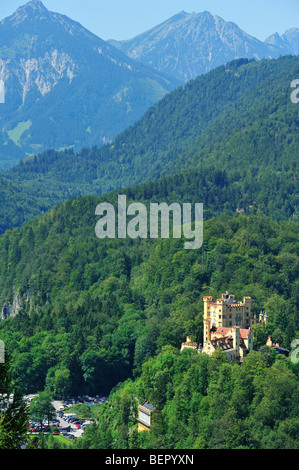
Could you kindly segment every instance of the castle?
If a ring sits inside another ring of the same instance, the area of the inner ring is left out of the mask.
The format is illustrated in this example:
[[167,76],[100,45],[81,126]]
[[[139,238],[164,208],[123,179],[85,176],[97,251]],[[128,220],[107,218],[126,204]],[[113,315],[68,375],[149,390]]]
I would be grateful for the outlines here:
[[[212,296],[207,296],[203,297],[204,305],[204,311],[203,322],[204,326],[203,341],[203,345],[198,348],[196,343],[192,343],[190,337],[187,337],[187,341],[181,345],[181,351],[187,348],[197,350],[202,353],[210,355],[219,348],[225,354],[230,362],[237,360],[241,363],[244,356],[250,352],[253,348],[253,338],[251,329],[252,325],[257,323],[256,315],[253,315],[251,311],[251,297],[244,297],[242,302],[238,302],[234,295],[227,292],[214,302]],[[268,324],[268,317],[261,312],[259,321]]]

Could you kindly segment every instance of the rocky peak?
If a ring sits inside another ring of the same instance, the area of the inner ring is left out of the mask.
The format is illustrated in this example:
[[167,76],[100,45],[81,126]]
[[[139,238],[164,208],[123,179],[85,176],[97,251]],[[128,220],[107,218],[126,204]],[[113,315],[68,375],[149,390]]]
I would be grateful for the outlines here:
[[39,14],[44,17],[50,16],[50,13],[40,0],[32,0],[25,4],[19,7],[15,12],[15,13],[1,21],[2,24],[8,23],[13,26],[17,26],[25,20],[30,18]]
[[292,53],[290,54],[299,55],[299,28],[292,28],[287,30],[281,37],[278,33],[275,33],[266,39],[265,43],[273,45],[281,48],[283,53],[288,54]]
[[44,5],[40,0],[31,0],[23,6],[20,7],[20,9],[30,9],[30,8],[34,10],[44,11],[48,11],[46,7]]

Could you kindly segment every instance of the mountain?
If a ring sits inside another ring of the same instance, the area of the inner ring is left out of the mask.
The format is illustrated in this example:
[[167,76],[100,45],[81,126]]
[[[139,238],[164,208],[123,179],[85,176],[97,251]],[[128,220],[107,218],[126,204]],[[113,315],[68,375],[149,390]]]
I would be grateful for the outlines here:
[[288,30],[281,36],[277,33],[270,36],[265,42],[267,44],[278,47],[285,51],[286,54],[299,55],[299,28],[293,28]]
[[1,105],[0,132],[0,164],[2,168],[8,167],[25,155],[37,153],[48,148],[66,148],[72,146],[78,150],[87,145],[102,145],[134,122],[152,105],[178,84],[176,80],[170,79],[157,72],[130,59],[118,50],[66,16],[48,11],[40,1],[34,0],[21,7],[11,16],[0,22],[0,78],[5,84],[5,103]]
[[[185,198],[201,198],[210,214],[233,213],[243,209],[246,213],[260,211],[276,219],[299,219],[299,210],[297,196],[298,189],[297,185],[299,106],[291,103],[291,81],[299,74],[299,57],[288,56],[275,60],[250,61],[246,59],[240,59],[218,68],[173,91],[148,110],[140,120],[118,136],[112,143],[99,148],[85,149],[78,153],[67,150],[62,152],[48,151],[25,160],[3,175],[2,192],[5,202],[0,208],[1,231],[15,226],[36,215],[34,201],[46,208],[68,198],[83,195],[101,195],[108,191],[124,189],[142,183],[148,183],[139,191],[142,198],[151,194],[154,180],[161,188],[161,197],[171,197],[177,181],[184,180],[190,191],[186,191]],[[24,203],[32,196],[32,210],[23,207],[19,197],[20,191],[24,193]],[[184,172],[192,172],[193,180],[184,176]],[[16,184],[19,192],[14,192]]]
[[206,11],[199,13],[188,13],[182,10],[181,12],[148,31],[129,40],[123,41],[117,41],[111,40],[110,43],[132,58],[150,66],[161,72],[171,75],[184,82],[208,72],[212,69],[224,64],[229,61],[242,57],[259,59],[266,58],[277,58],[286,51],[276,44],[264,43],[244,32],[234,22],[227,22],[218,16],[214,16]]

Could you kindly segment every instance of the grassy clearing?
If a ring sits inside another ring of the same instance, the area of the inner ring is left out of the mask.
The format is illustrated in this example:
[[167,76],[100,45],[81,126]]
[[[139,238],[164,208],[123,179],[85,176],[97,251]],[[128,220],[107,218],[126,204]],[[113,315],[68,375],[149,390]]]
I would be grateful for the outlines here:
[[29,120],[25,122],[20,122],[15,128],[7,132],[7,133],[9,137],[16,145],[20,146],[20,140],[25,131],[29,129],[31,126],[33,121]]
[[[74,447],[74,443],[69,439],[65,437],[62,435],[51,435],[50,441],[55,442],[53,443],[57,442],[59,445],[64,447],[65,448],[72,448]],[[51,447],[52,449],[52,444]]]
[[75,413],[79,419],[87,419],[85,420],[92,418],[97,419],[102,404],[94,404],[90,405],[86,404],[77,404],[73,406],[64,411],[67,413]]

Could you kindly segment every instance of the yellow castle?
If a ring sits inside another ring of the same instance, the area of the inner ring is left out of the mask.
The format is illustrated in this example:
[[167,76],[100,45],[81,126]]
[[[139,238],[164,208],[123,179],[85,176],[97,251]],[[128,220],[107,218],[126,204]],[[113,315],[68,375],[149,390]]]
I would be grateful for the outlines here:
[[[253,349],[253,338],[251,329],[252,325],[256,324],[256,316],[251,313],[251,297],[243,297],[243,302],[238,302],[234,295],[227,292],[214,302],[211,296],[203,296],[204,306],[204,312],[203,321],[204,325],[203,340],[203,346],[197,347],[196,343],[191,343],[190,337],[187,337],[187,342],[182,344],[181,351],[186,348],[198,349],[198,352],[204,353],[211,355],[217,348],[226,354],[230,362],[236,359],[240,362],[247,353]],[[259,320],[267,322],[267,317],[261,319],[262,313]]]

